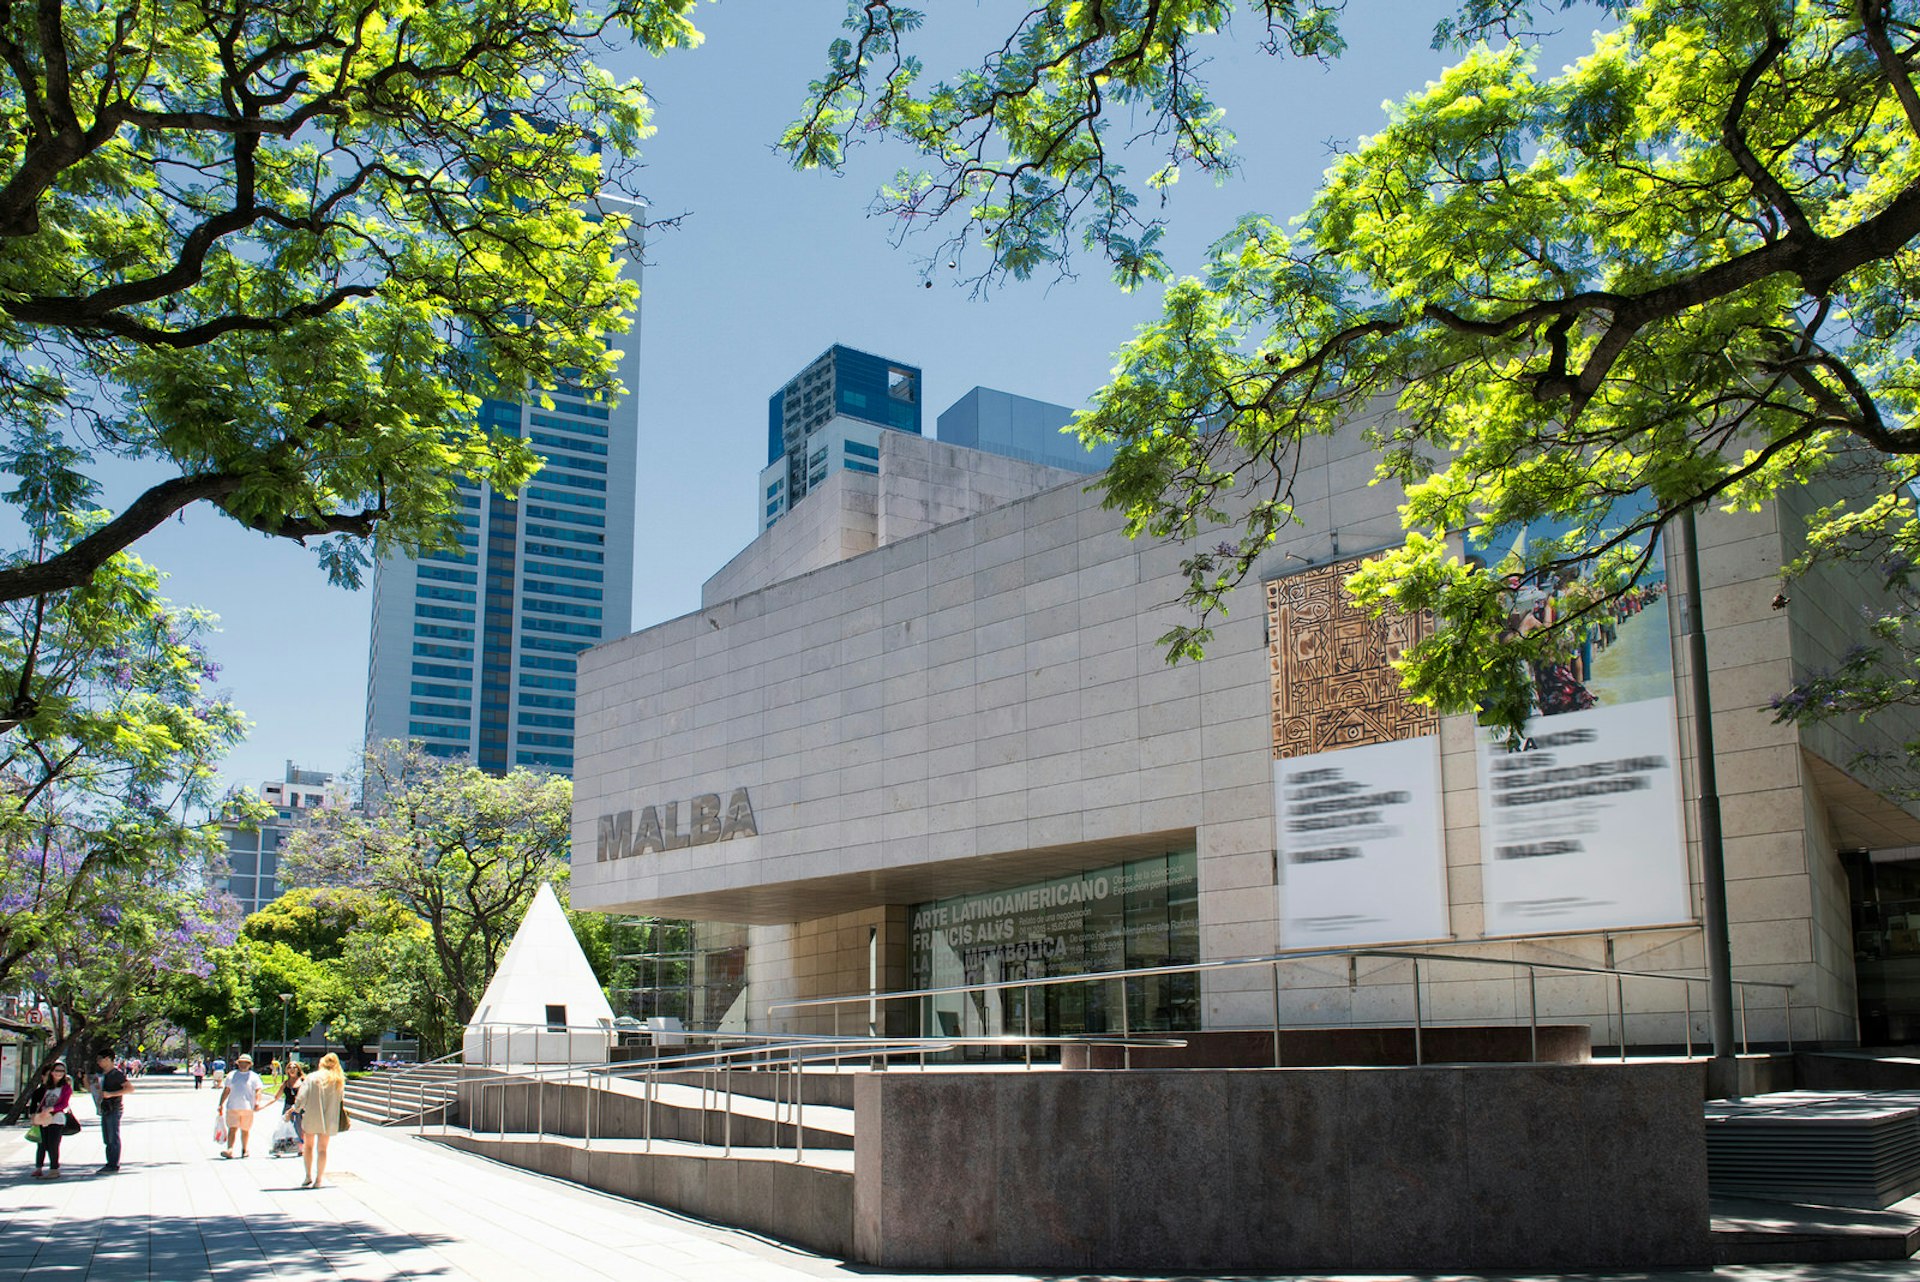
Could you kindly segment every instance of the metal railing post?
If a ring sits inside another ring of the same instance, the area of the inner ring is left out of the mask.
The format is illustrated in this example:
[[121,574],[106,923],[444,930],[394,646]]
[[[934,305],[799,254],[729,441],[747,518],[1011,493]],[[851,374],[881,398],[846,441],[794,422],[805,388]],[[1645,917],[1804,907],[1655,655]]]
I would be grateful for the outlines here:
[[1414,1049],[1416,1067],[1423,1064],[1423,1026],[1422,1003],[1420,985],[1420,967],[1418,959],[1412,962],[1413,980],[1414,1028]]
[[1281,1000],[1280,963],[1276,960],[1271,968],[1272,1008],[1272,1045],[1273,1067],[1280,1067],[1282,1062],[1281,1039]]
[[1627,1034],[1626,1013],[1624,995],[1624,976],[1616,974],[1616,989],[1619,1009],[1620,1059],[1623,1064],[1627,1059]]
[[1537,969],[1529,963],[1526,968],[1529,996],[1530,1063],[1539,1063],[1538,1031]]
[[724,1127],[724,1154],[731,1156],[731,1127],[734,1106],[733,1095],[733,1084],[731,1078],[731,1071],[723,1067],[722,1072],[726,1082],[726,1109]]
[[593,1090],[589,1089],[583,1102],[583,1151],[590,1151],[592,1139],[592,1120],[593,1102],[596,1094]]
[[1120,1007],[1123,1043],[1123,1068],[1131,1070],[1130,1015],[1126,981],[1120,981],[1121,999]]
[[1786,1022],[1786,1049],[1790,1054],[1793,1050],[1793,1011],[1791,999],[1791,986],[1784,990]]
[[1032,1069],[1032,1009],[1031,998],[1032,990],[1030,986],[1022,988],[1023,1018],[1023,1030],[1026,1041],[1024,1047],[1024,1061],[1026,1069]]
[[644,1118],[644,1151],[652,1153],[652,1122],[655,1085],[657,1078],[657,1064],[649,1067],[646,1081],[644,1085],[645,1093]]
[[1693,1058],[1693,1045],[1691,1033],[1691,981],[1682,979],[1682,983],[1685,1008],[1684,1025],[1685,1052],[1688,1059]]
[[795,1067],[795,1158],[796,1164],[804,1159],[804,1078],[802,1058],[797,1052],[794,1057]]
[[1740,1027],[1741,1054],[1750,1054],[1748,1039],[1748,1025],[1746,1005],[1746,986],[1742,983],[1738,988],[1738,995]]

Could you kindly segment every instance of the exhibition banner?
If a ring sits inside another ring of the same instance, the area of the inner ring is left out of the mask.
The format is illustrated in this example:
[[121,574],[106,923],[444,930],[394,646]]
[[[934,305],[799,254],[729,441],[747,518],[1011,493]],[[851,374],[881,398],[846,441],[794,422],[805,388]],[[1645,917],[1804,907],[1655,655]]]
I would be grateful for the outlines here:
[[1491,935],[1614,929],[1688,922],[1693,916],[1682,830],[1673,698],[1654,698],[1537,719],[1516,751],[1496,732],[1488,732],[1480,748],[1485,933]]
[[[1479,755],[1485,935],[1588,931],[1671,924],[1693,920],[1680,797],[1679,752],[1664,555],[1654,547],[1650,571],[1629,591],[1611,601],[1589,578],[1590,564],[1510,576],[1509,627],[1519,636],[1550,628],[1556,644],[1531,666],[1534,707],[1518,741],[1498,730],[1483,731]],[[1467,551],[1496,566],[1540,531],[1470,538]]]
[[1389,614],[1376,618],[1352,604],[1343,583],[1362,563],[1353,558],[1268,582],[1271,718],[1282,948],[1304,949],[1395,943],[1446,937],[1449,933],[1440,795],[1438,720],[1432,709],[1407,701],[1394,662],[1431,630],[1431,619]]
[[1441,814],[1438,739],[1427,736],[1281,760],[1276,763],[1276,805],[1282,905],[1281,947],[1324,948],[1434,939],[1449,934]]

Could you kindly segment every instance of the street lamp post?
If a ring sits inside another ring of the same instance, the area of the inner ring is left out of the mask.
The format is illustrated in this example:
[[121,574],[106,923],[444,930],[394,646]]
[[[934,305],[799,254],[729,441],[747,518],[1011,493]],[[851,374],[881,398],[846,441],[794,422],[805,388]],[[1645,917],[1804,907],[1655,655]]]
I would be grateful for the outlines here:
[[252,1056],[257,1050],[257,1018],[260,1008],[257,1004],[249,1008],[251,1017],[250,1038],[248,1052]]
[[282,1057],[283,1063],[290,1063],[292,1059],[291,1050],[287,1043],[287,1019],[293,993],[279,993],[278,998],[282,1006],[283,1017],[282,1022]]

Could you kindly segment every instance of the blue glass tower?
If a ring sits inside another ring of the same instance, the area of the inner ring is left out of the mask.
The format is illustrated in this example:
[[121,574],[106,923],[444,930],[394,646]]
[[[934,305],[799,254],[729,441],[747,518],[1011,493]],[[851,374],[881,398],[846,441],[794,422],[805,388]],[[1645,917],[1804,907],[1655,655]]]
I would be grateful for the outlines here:
[[638,319],[621,341],[620,376],[630,393],[617,408],[590,402],[578,386],[564,384],[518,401],[486,399],[478,412],[488,429],[528,441],[545,463],[514,501],[480,484],[462,482],[459,547],[419,558],[386,558],[376,568],[366,722],[368,746],[411,738],[438,756],[467,757],[493,772],[524,765],[569,774],[573,764],[576,657],[581,650],[630,631],[636,495]]
[[836,344],[811,363],[769,399],[768,464],[761,477],[763,529],[771,526],[826,477],[840,470],[877,473],[878,432],[883,429],[923,434],[921,369]]

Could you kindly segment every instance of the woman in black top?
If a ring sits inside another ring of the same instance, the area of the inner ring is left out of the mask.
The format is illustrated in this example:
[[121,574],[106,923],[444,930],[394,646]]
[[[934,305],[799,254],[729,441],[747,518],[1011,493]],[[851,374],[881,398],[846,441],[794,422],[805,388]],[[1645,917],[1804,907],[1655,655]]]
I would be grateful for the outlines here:
[[293,1123],[296,1143],[303,1141],[301,1115],[295,1105],[300,1085],[304,1075],[304,1069],[298,1061],[293,1061],[288,1064],[279,1092],[283,1102],[283,1116],[290,1118]]

